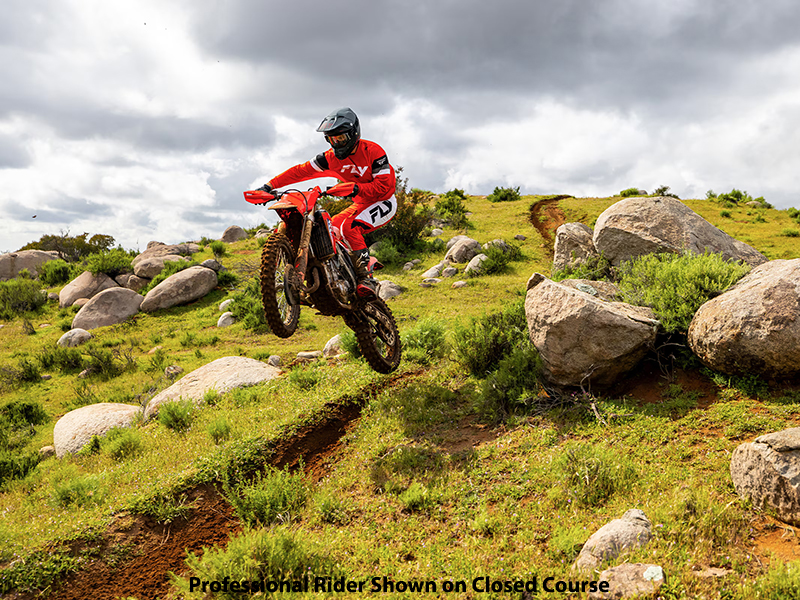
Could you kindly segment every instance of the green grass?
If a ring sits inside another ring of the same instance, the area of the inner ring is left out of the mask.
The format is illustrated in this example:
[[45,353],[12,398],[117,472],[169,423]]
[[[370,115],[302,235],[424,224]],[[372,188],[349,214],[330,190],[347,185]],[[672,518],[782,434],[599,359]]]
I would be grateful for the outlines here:
[[[507,312],[502,322],[525,333],[515,318],[528,279],[534,271],[549,274],[551,264],[544,241],[526,219],[534,197],[496,204],[475,195],[463,201],[473,227],[467,233],[481,242],[524,234],[520,257],[504,272],[471,279],[467,288],[451,289],[448,280],[431,288],[420,288],[421,272],[440,261],[443,253],[421,254],[422,266],[406,273],[399,264],[378,273],[407,289],[390,303],[408,351],[400,370],[415,374],[371,398],[361,417],[341,441],[324,477],[312,484],[283,472],[263,474],[250,493],[229,477],[261,469],[272,440],[308,422],[329,400],[370,393],[382,378],[358,360],[298,367],[279,380],[213,397],[182,432],[150,421],[100,441],[97,452],[39,462],[24,478],[6,482],[0,494],[0,586],[14,577],[18,590],[48,585],[55,577],[85,564],[80,557],[60,554],[34,568],[6,567],[13,556],[26,556],[33,565],[43,548],[103,529],[121,511],[144,513],[165,524],[189,514],[188,490],[199,482],[225,479],[245,506],[241,515],[251,525],[228,545],[187,559],[187,574],[207,578],[272,576],[309,568],[354,579],[386,574],[396,580],[470,581],[480,573],[496,578],[569,577],[569,567],[580,545],[599,527],[633,507],[641,508],[653,522],[653,541],[628,559],[660,563],[668,575],[668,597],[791,598],[799,570],[754,554],[751,521],[763,518],[735,496],[728,471],[730,455],[739,443],[776,429],[800,425],[798,399],[792,390],[773,390],[756,380],[715,378],[719,400],[709,404],[677,384],[663,386],[659,400],[644,404],[628,397],[593,398],[601,423],[585,401],[559,405],[543,394],[532,415],[525,402],[536,390],[511,391],[523,410],[494,410],[497,419],[480,419],[487,402],[508,401],[508,376],[536,359],[520,354],[500,368],[505,350],[472,356],[459,351],[458,339],[484,350],[485,340],[472,328],[490,313]],[[14,452],[32,453],[51,443],[54,424],[70,408],[98,400],[140,404],[169,384],[162,370],[173,363],[187,373],[219,357],[280,355],[287,365],[299,351],[317,350],[343,329],[342,321],[302,309],[298,333],[286,340],[248,330],[240,324],[217,330],[218,304],[237,292],[220,289],[191,305],[138,316],[128,324],[93,330],[95,356],[79,348],[80,358],[51,350],[74,313],[50,303],[25,316],[32,325],[27,334],[21,316],[0,322],[0,365],[33,364],[48,380],[31,377],[0,389],[0,405],[38,401],[47,417],[20,436]],[[798,224],[785,211],[730,208],[731,218],[719,217],[720,204],[691,199],[686,203],[710,222],[775,259],[800,257],[797,238],[779,233]],[[222,264],[241,273],[240,290],[258,259],[259,244],[250,240],[229,245]],[[559,201],[568,218],[593,225],[599,213],[619,198],[591,199],[569,198]],[[723,566],[735,574],[720,580],[699,580],[693,573],[697,565]],[[125,366],[79,380],[77,367],[92,360]],[[192,258],[198,262],[213,256],[209,247]],[[446,228],[443,240],[462,231]]]

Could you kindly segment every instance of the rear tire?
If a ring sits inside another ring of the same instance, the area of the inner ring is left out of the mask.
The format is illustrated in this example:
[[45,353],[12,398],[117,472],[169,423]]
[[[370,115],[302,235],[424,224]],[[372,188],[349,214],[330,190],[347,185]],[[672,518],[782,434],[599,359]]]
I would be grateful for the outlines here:
[[382,299],[377,298],[361,306],[357,315],[344,315],[345,322],[355,333],[359,348],[367,363],[377,372],[384,374],[392,373],[398,366],[401,359],[401,343],[399,333],[391,311]]
[[281,233],[274,233],[263,247],[261,260],[260,281],[262,300],[265,318],[272,332],[283,338],[288,338],[296,331],[300,310],[299,304],[292,304],[286,292],[287,267],[294,267],[296,256],[293,246],[287,237]]

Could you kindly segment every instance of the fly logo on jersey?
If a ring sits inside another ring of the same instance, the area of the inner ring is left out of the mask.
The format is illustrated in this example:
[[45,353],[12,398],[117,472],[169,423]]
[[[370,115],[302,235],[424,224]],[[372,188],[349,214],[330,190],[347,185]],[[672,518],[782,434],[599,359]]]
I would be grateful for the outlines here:
[[365,166],[361,167],[353,164],[346,164],[342,166],[341,171],[343,173],[349,170],[351,172],[361,177],[365,174],[369,167]]

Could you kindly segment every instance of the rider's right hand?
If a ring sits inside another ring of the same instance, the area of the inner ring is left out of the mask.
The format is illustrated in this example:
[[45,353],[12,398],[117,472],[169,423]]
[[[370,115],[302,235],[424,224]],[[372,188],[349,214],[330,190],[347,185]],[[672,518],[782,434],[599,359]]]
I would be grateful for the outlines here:
[[255,191],[262,191],[268,193],[272,193],[272,192],[274,188],[268,183],[262,186]]

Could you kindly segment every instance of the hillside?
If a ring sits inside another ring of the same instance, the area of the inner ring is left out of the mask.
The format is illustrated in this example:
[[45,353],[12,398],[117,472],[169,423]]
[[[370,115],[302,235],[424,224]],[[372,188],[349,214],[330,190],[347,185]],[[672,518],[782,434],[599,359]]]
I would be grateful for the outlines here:
[[[452,591],[447,597],[509,597],[485,580],[575,580],[568,568],[591,533],[631,508],[642,509],[653,524],[653,540],[626,560],[661,564],[667,577],[662,597],[791,598],[800,584],[800,548],[795,529],[737,499],[727,465],[736,446],[761,434],[800,425],[800,384],[716,376],[694,364],[664,364],[654,354],[620,385],[597,396],[576,390],[571,398],[555,397],[544,389],[526,413],[491,419],[485,401],[486,378],[470,374],[452,348],[443,354],[407,353],[397,373],[380,376],[359,360],[348,357],[305,364],[294,360],[299,351],[320,350],[331,337],[346,330],[342,321],[302,308],[299,331],[289,340],[252,332],[240,324],[218,329],[219,304],[235,291],[219,289],[191,305],[137,316],[127,324],[95,330],[94,348],[120,366],[117,376],[80,379],[77,373],[43,368],[50,379],[0,388],[0,406],[26,401],[41,404],[48,419],[21,437],[25,452],[52,444],[54,422],[70,409],[97,401],[139,404],[170,384],[163,369],[176,364],[185,374],[222,356],[282,357],[284,376],[265,384],[208,399],[209,407],[193,412],[188,429],[172,429],[157,421],[137,425],[135,441],[115,453],[111,446],[65,459],[45,458],[26,478],[7,482],[0,493],[0,586],[13,575],[17,586],[1,597],[75,598],[181,598],[168,573],[211,581],[231,573],[243,555],[256,554],[274,577],[300,582],[304,573],[378,587],[386,597],[419,597],[421,593],[385,588],[389,582],[429,582],[442,592],[449,583],[466,582],[466,591]],[[524,299],[526,281],[533,272],[551,273],[552,231],[561,221],[580,221],[592,226],[600,213],[619,198],[551,198],[531,211],[539,197],[492,204],[483,197],[468,197],[470,236],[482,242],[522,234],[521,255],[505,272],[468,279],[468,286],[455,290],[446,282],[421,288],[421,272],[440,261],[442,252],[420,256],[421,267],[403,272],[401,263],[380,273],[406,289],[389,303],[404,337],[443,332],[450,341],[480,316],[502,312]],[[722,217],[718,203],[689,199],[686,204],[713,224],[772,258],[800,258],[800,238],[780,234],[796,224],[785,211],[735,208]],[[56,343],[75,311],[51,304],[35,316],[0,322],[0,374],[37,359]],[[222,264],[246,278],[258,261],[259,245],[251,239],[230,245]],[[255,478],[261,504],[278,506],[268,517],[255,510],[244,484]],[[331,589],[312,596],[359,597],[364,594]],[[185,556],[207,548],[203,561]],[[444,240],[464,231],[445,228]],[[212,257],[206,249],[195,260]]]

